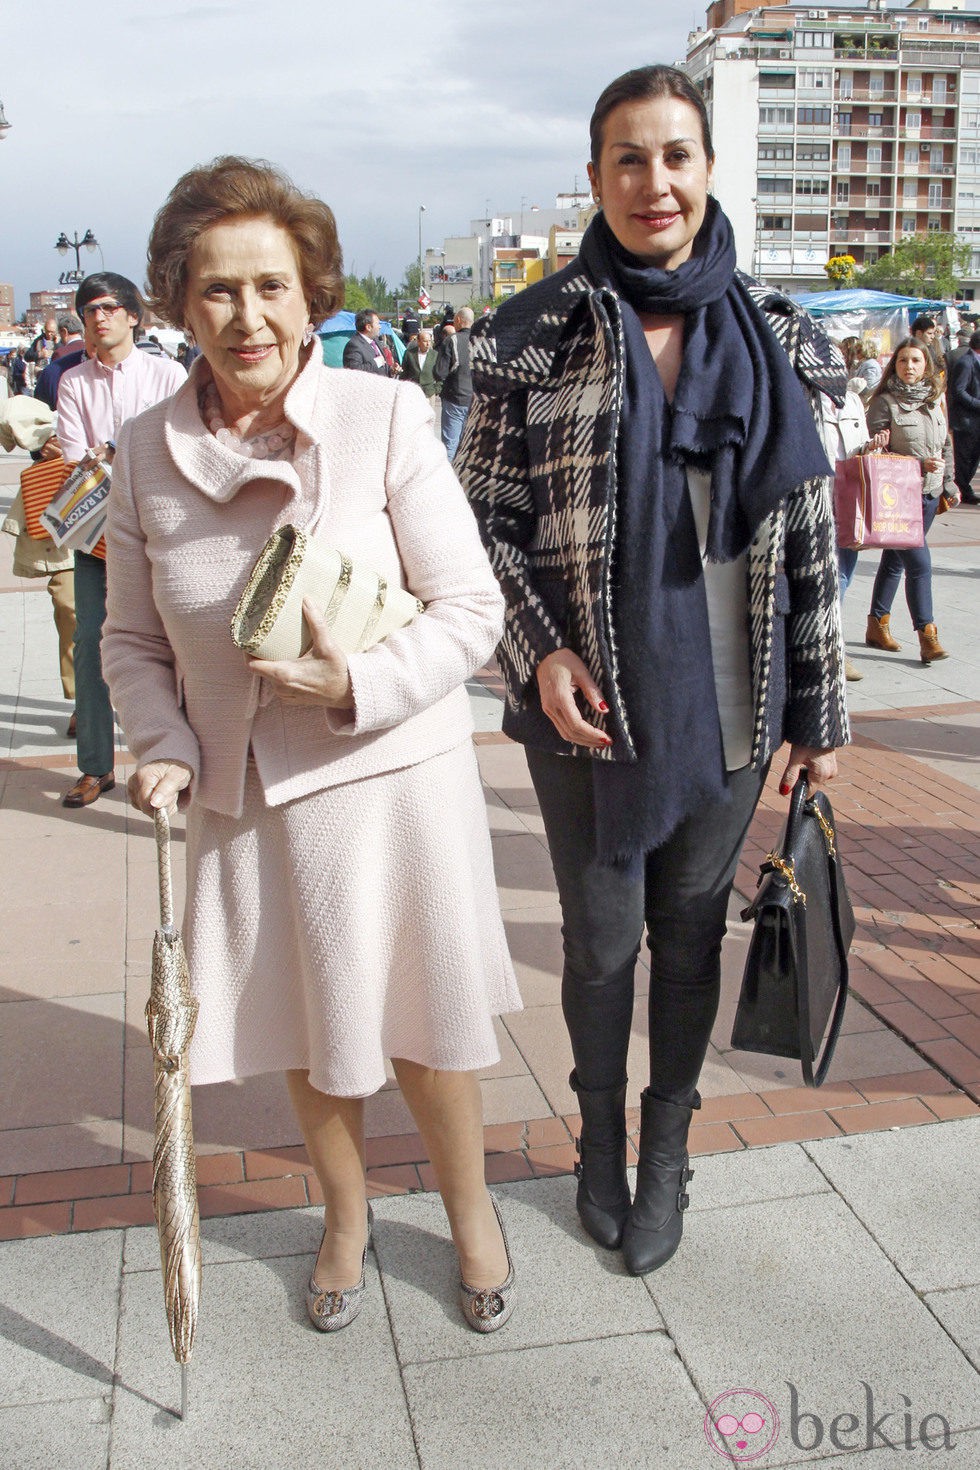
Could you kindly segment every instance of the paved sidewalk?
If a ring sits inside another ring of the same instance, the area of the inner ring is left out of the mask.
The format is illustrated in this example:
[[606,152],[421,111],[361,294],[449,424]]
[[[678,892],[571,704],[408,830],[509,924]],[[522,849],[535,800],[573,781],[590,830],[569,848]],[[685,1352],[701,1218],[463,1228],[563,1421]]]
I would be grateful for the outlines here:
[[[958,1447],[941,1457],[951,1467],[980,1465],[980,660],[975,635],[980,510],[947,515],[932,532],[938,624],[951,658],[927,669],[910,642],[895,656],[863,648],[863,627],[875,558],[861,558],[845,618],[853,658],[865,680],[849,686],[855,738],[832,791],[860,929],[853,954],[853,995],[830,1081],[819,1093],[798,1087],[798,1067],[734,1051],[728,1043],[747,931],[733,901],[723,1000],[691,1141],[698,1160],[684,1248],[672,1264],[644,1283],[592,1245],[577,1227],[569,1178],[577,1121],[559,1005],[559,916],[539,818],[521,752],[499,734],[499,687],[491,672],[473,682],[478,737],[503,905],[527,1009],[500,1023],[501,1061],[483,1078],[488,1176],[499,1191],[522,1285],[513,1323],[499,1337],[475,1338],[456,1320],[453,1261],[428,1162],[397,1090],[387,1087],[369,1105],[371,1191],[379,1221],[363,1316],[336,1339],[323,1339],[306,1325],[301,1289],[317,1244],[317,1192],[278,1078],[202,1090],[194,1097],[207,1266],[189,1423],[174,1420],[178,1375],[167,1350],[149,1199],[150,1054],[142,1020],[155,922],[154,849],[149,825],[115,792],[78,814],[59,806],[74,774],[44,583],[15,582],[0,545],[0,851],[6,900],[0,971],[0,1443],[10,1466],[585,1466],[628,1455],[638,1464],[674,1468],[720,1462],[704,1439],[705,1408],[727,1390],[748,1388],[768,1396],[782,1428],[758,1463],[888,1466],[887,1441],[925,1452],[946,1419]],[[773,777],[754,825],[738,881],[743,896],[783,818]],[[645,985],[639,983],[629,1104],[643,1084]],[[0,497],[10,494],[25,457],[0,458]],[[98,891],[85,906],[74,893],[82,877]],[[897,606],[893,623],[906,642],[907,618]]]

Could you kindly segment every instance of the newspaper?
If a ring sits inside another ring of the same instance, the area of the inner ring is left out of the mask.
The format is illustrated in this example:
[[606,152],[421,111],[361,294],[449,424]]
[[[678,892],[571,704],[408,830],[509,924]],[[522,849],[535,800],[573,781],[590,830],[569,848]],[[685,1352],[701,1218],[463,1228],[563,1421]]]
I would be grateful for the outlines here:
[[101,538],[107,517],[107,501],[111,480],[111,470],[106,462],[81,461],[39,517],[56,545],[91,553]]

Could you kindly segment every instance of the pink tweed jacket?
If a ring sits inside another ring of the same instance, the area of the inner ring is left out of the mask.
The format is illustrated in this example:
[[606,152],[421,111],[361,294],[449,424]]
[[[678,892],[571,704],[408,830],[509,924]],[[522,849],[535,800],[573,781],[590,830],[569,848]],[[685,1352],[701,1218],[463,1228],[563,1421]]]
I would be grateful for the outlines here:
[[[323,367],[317,341],[287,397],[284,411],[298,431],[293,462],[248,460],[221,445],[204,427],[198,408],[198,388],[210,370],[202,359],[176,395],[127,422],[121,433],[114,467],[108,526],[108,609],[103,642],[103,669],[130,745],[140,764],[167,757],[191,766],[193,799],[223,815],[240,816],[248,753],[252,751],[269,805],[412,764],[449,750],[471,734],[472,724],[464,682],[492,653],[502,630],[503,602],[465,497],[432,428],[432,410],[417,387]],[[285,705],[249,669],[230,637],[229,621],[257,553],[273,530],[288,521],[408,588],[426,604],[426,613],[379,645],[349,658],[355,712]]]

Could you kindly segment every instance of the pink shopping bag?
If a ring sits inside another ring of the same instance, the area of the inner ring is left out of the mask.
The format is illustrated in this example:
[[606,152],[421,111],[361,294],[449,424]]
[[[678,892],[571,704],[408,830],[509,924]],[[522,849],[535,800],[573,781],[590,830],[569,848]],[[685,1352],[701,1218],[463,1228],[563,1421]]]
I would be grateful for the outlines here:
[[907,548],[923,546],[922,473],[918,460],[908,455],[869,453],[848,458],[837,463],[834,484],[834,508],[838,546],[845,548]]

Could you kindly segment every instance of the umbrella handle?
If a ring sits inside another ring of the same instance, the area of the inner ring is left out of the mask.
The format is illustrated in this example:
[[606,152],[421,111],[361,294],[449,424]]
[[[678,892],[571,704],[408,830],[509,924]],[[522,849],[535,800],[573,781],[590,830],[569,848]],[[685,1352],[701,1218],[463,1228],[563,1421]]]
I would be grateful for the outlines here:
[[164,930],[172,932],[174,927],[174,916],[171,867],[170,829],[168,816],[165,810],[158,808],[154,812],[157,849],[161,923]]

